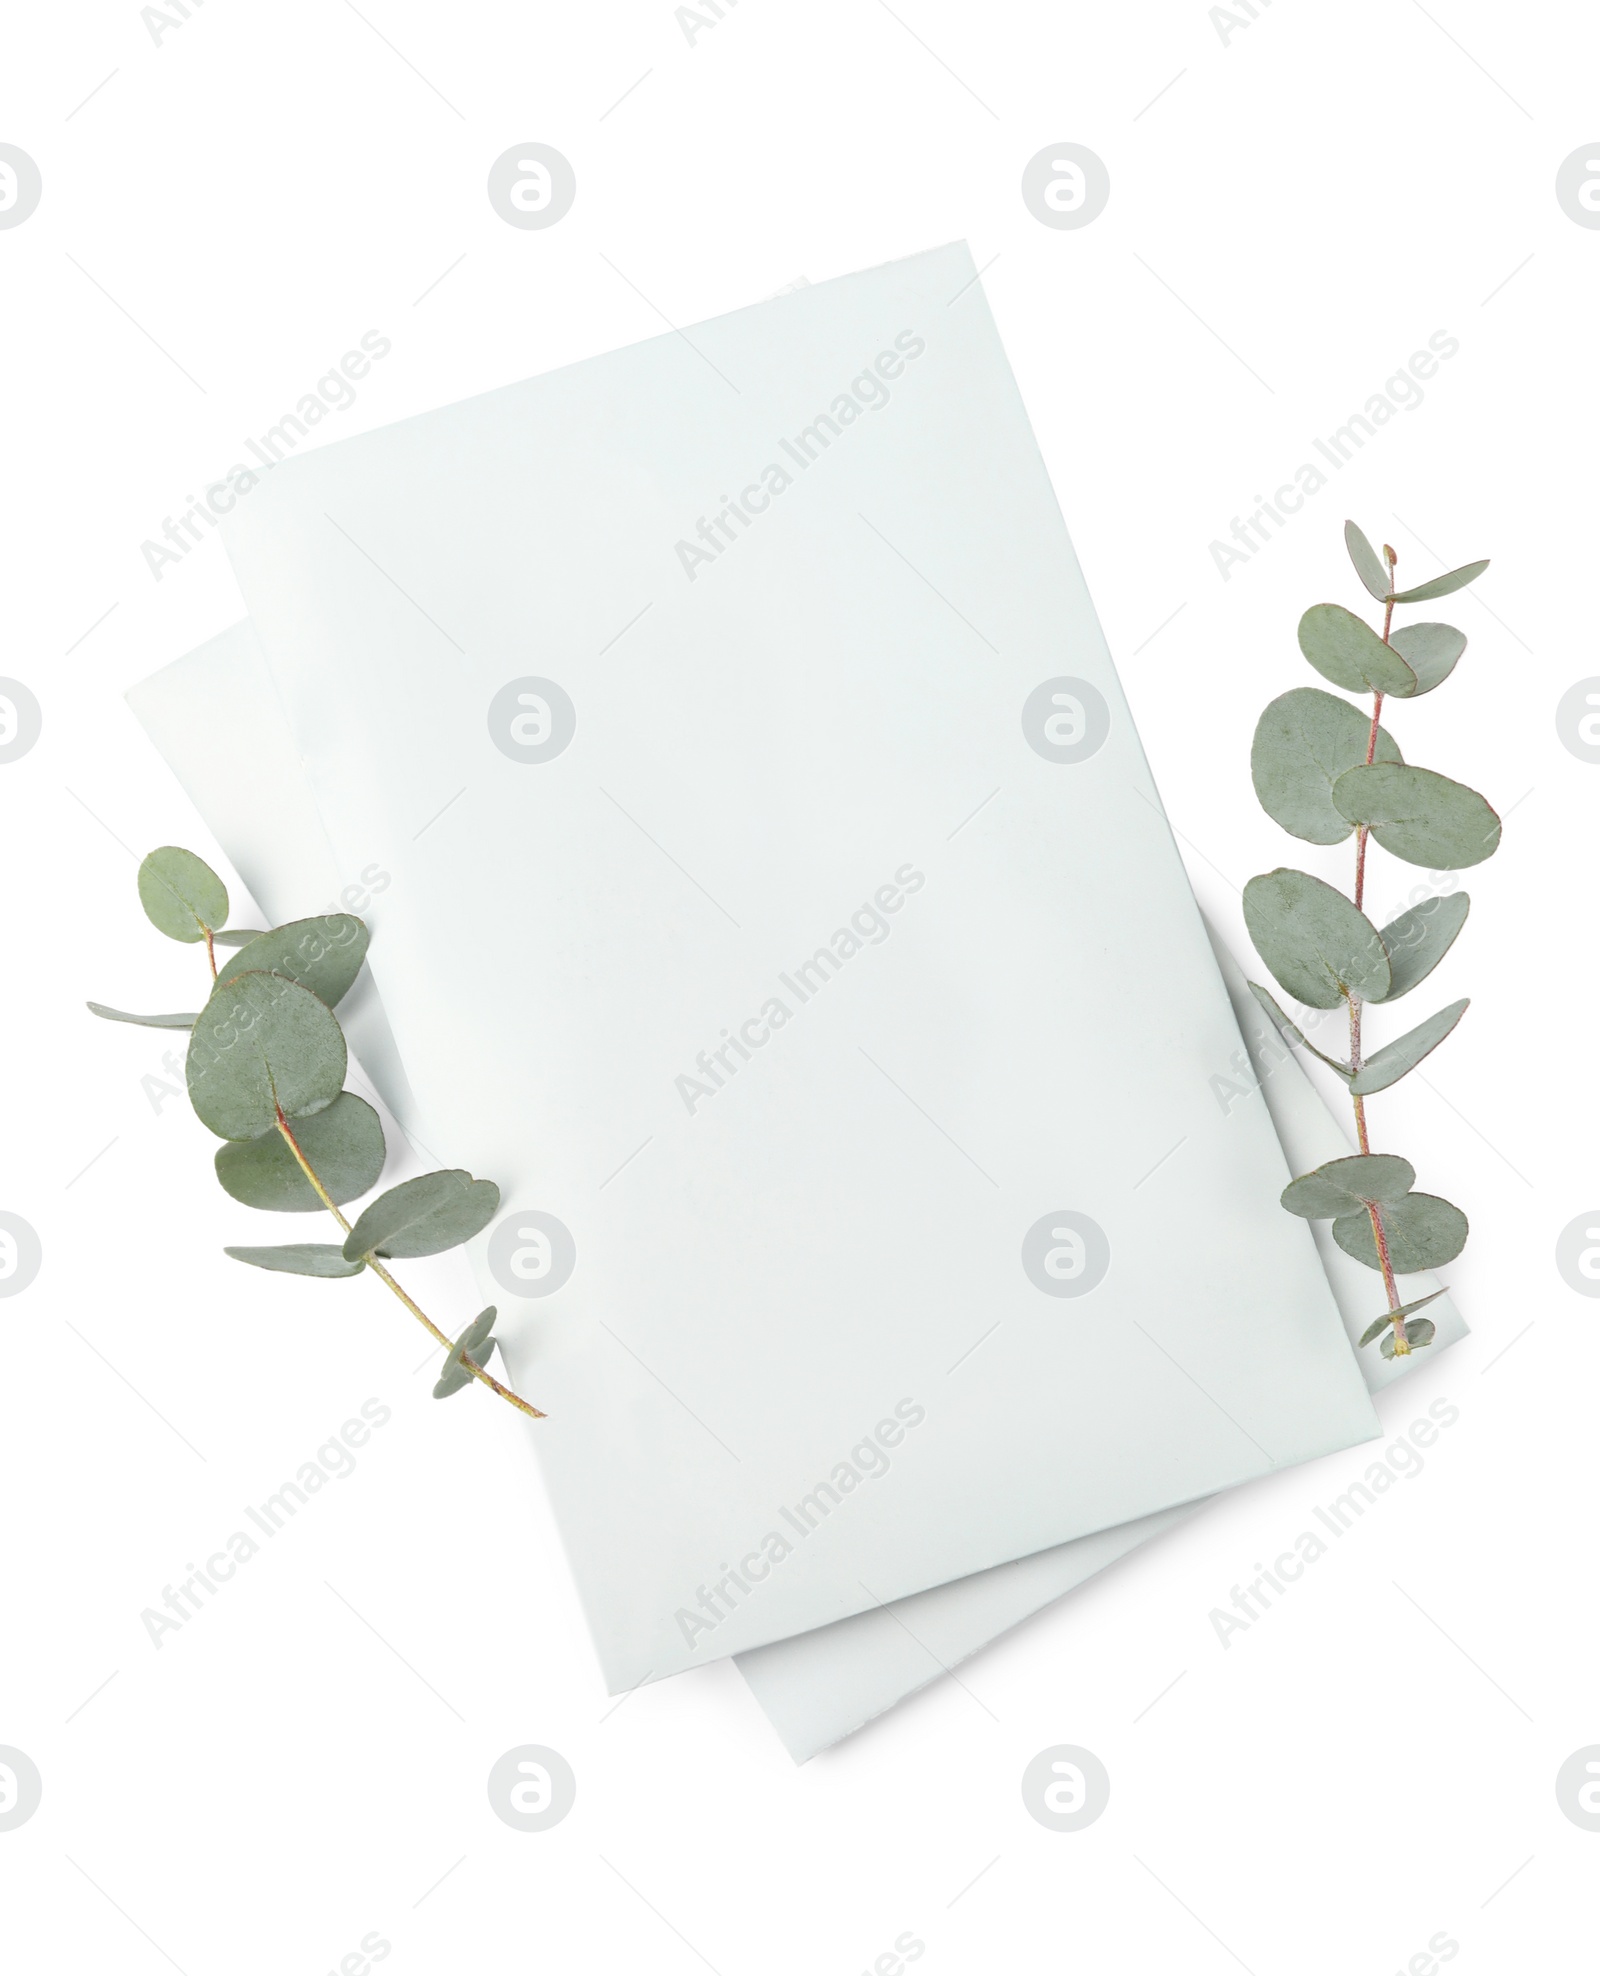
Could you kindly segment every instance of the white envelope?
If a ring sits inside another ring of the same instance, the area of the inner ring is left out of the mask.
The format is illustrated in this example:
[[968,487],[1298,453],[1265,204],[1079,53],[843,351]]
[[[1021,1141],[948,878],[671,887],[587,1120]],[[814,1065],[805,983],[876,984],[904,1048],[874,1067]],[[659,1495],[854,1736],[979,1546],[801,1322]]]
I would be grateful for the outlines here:
[[1210,1085],[1238,1045],[1234,1021],[968,254],[952,247],[790,296],[283,463],[229,517],[225,537],[342,878],[376,862],[394,881],[372,905],[373,969],[429,1134],[444,1157],[500,1179],[509,1213],[474,1260],[504,1309],[521,1228],[541,1225],[574,1266],[549,1296],[512,1303],[505,1336],[519,1382],[552,1416],[532,1433],[611,1690],[820,1625],[1372,1436],[1378,1427],[1307,1231],[1276,1206],[1286,1164],[1261,1108],[1219,1109]]
[[[373,885],[387,887],[388,874],[372,868],[344,887],[252,633],[246,621],[129,691],[129,703],[235,869],[274,924],[303,914],[311,904],[367,910]],[[1203,1507],[1197,1502],[1065,1544],[739,1655],[736,1662],[793,1757],[800,1762],[835,1743],[1110,1564]],[[1266,1103],[1292,1173],[1351,1150],[1343,1131],[1248,993],[1243,974],[1213,930],[1212,941],[1248,1054],[1232,1061],[1217,1095],[1224,1106]],[[365,972],[340,1010],[356,1056],[403,1129],[420,1131],[415,1106],[375,990]],[[1353,1345],[1370,1320],[1374,1279],[1317,1224],[1318,1249]],[[1467,1330],[1449,1296],[1430,1306],[1438,1334],[1430,1353],[1387,1361],[1372,1347],[1356,1355],[1365,1380],[1375,1392],[1464,1336]],[[1407,1301],[1439,1288],[1431,1275],[1401,1279]]]

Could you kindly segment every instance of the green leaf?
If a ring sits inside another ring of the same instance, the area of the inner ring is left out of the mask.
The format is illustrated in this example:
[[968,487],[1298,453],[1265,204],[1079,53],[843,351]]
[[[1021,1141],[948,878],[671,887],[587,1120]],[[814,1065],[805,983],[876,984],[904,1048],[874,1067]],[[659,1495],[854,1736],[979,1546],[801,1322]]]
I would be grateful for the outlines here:
[[1392,1003],[1418,985],[1435,967],[1453,943],[1467,917],[1470,901],[1467,892],[1437,895],[1404,912],[1379,931],[1390,959],[1391,983],[1387,996],[1370,998]]
[[1380,845],[1408,862],[1436,869],[1462,869],[1486,860],[1499,846],[1501,821],[1481,794],[1436,772],[1400,764],[1376,763],[1347,770],[1334,784],[1332,801],[1341,814],[1354,823],[1367,825]]
[[1280,1197],[1282,1205],[1292,1213],[1311,1220],[1363,1213],[1368,1202],[1391,1203],[1409,1197],[1416,1171],[1406,1159],[1391,1155],[1356,1154],[1331,1160],[1290,1182]]
[[292,922],[252,939],[218,974],[219,983],[251,970],[269,971],[300,983],[332,1009],[352,985],[365,956],[371,935],[362,920],[344,912]]
[[[1437,1196],[1409,1192],[1402,1200],[1379,1205],[1392,1267],[1397,1275],[1412,1274],[1441,1266],[1459,1255],[1468,1235],[1468,1219],[1457,1207]],[[1334,1238],[1345,1252],[1376,1271],[1380,1266],[1369,1216],[1363,1212],[1337,1218],[1331,1227]]]
[[[385,1141],[377,1112],[361,1098],[345,1090],[325,1109],[295,1123],[295,1138],[332,1199],[340,1205],[366,1194],[379,1178],[385,1161]],[[224,1144],[215,1155],[216,1176],[225,1190],[241,1203],[260,1209],[279,1212],[315,1211],[324,1205],[306,1178],[282,1134],[275,1127],[255,1139]]]
[[190,1098],[201,1121],[220,1138],[253,1140],[275,1125],[278,1107],[291,1119],[322,1110],[339,1097],[347,1064],[346,1044],[335,1016],[312,992],[280,976],[254,971],[217,984],[195,1025],[185,1064]]
[[1243,894],[1244,915],[1252,940],[1275,978],[1294,999],[1318,1008],[1336,1008],[1346,992],[1367,999],[1378,999],[1388,992],[1391,977],[1388,956],[1376,928],[1342,893],[1311,875],[1286,867],[1250,879]]
[[1367,1096],[1388,1088],[1400,1080],[1449,1035],[1469,1005],[1468,999],[1464,998],[1447,1006],[1400,1038],[1375,1052],[1365,1063],[1350,1085],[1353,1096]]
[[497,1314],[496,1307],[491,1306],[480,1312],[463,1332],[455,1345],[456,1351],[476,1355],[477,1350],[490,1336]]
[[1345,541],[1349,555],[1358,575],[1370,594],[1380,601],[1387,601],[1390,585],[1390,574],[1363,533],[1353,521],[1347,520],[1344,526]]
[[224,1253],[233,1258],[262,1269],[326,1278],[342,1278],[358,1274],[366,1265],[361,1261],[351,1262],[344,1257],[339,1247],[333,1244],[305,1243],[268,1247],[226,1247]]
[[139,895],[147,916],[160,931],[176,940],[190,944],[203,940],[207,931],[221,925],[228,915],[228,894],[221,880],[202,859],[181,847],[169,846],[154,850],[140,863],[137,879]]
[[1249,987],[1259,1003],[1284,1035],[1292,1043],[1298,1043],[1317,1057],[1349,1087],[1353,1074],[1348,1063],[1342,1063],[1315,1047],[1265,988],[1250,982]]
[[[1401,1305],[1377,1318],[1363,1333],[1358,1341],[1358,1347],[1364,1347],[1390,1328],[1394,1317],[1404,1318],[1447,1293],[1443,1288],[1420,1299]],[[1429,1334],[1432,1335],[1432,1323],[1428,1321]]]
[[[1356,1095],[1366,1096],[1387,1088],[1400,1079],[1448,1035],[1469,1005],[1466,999],[1453,1003],[1396,1041],[1375,1052],[1355,1075],[1347,1064],[1317,1048],[1264,987],[1250,983],[1252,993],[1285,1037],[1316,1055]],[[1421,980],[1443,954],[1465,916],[1465,904],[1439,929],[1437,950],[1429,958],[1422,955],[1421,941],[1429,937],[1434,921],[1424,921],[1417,940],[1396,947],[1409,966],[1415,964],[1414,976],[1407,986]],[[1390,934],[1411,916],[1405,914],[1381,935],[1387,950]],[[1393,1000],[1400,991],[1392,986],[1389,995],[1370,998],[1375,1001]],[[1391,971],[1397,965],[1391,952]],[[1443,899],[1427,903],[1443,905]],[[1466,895],[1447,896],[1464,900]]]
[[374,1253],[387,1257],[416,1257],[442,1252],[473,1238],[492,1218],[499,1205],[499,1189],[494,1182],[472,1178],[465,1170],[445,1170],[424,1175],[391,1188],[365,1209],[344,1242],[344,1254],[352,1259]]
[[167,1014],[141,1015],[120,1011],[91,1001],[85,1004],[88,1009],[102,1019],[144,1026],[171,1029],[190,1029],[198,1018],[194,1013],[185,1014],[177,1013]]
[[1391,631],[1391,648],[1398,652],[1416,675],[1417,682],[1412,694],[1399,693],[1399,697],[1417,697],[1432,691],[1450,675],[1466,646],[1466,635],[1453,627],[1436,623],[1421,623]]
[[[1414,1349],[1429,1345],[1435,1337],[1435,1327],[1432,1321],[1427,1319],[1414,1319],[1406,1322],[1404,1328],[1407,1343]],[[1392,1359],[1397,1356],[1396,1344],[1392,1331],[1380,1342],[1380,1352],[1385,1359]]]
[[[1332,783],[1349,768],[1365,762],[1371,735],[1371,719],[1345,701],[1318,689],[1296,688],[1275,699],[1261,714],[1252,744],[1250,772],[1259,801],[1270,816],[1293,835],[1314,843],[1334,844],[1348,837],[1353,827],[1332,805]],[[1390,735],[1379,727],[1375,760],[1401,762],[1402,754]]]
[[1396,593],[1393,600],[1397,603],[1413,603],[1427,601],[1449,594],[1470,584],[1489,566],[1487,558],[1456,569],[1403,592]]
[[1417,692],[1416,672],[1366,622],[1340,605],[1325,602],[1308,608],[1299,623],[1298,634],[1301,651],[1314,668],[1335,684],[1351,691],[1370,691],[1409,697]]
[[446,1397],[472,1382],[472,1374],[461,1362],[464,1357],[469,1357],[482,1368],[486,1365],[495,1341],[489,1336],[496,1316],[496,1307],[490,1306],[479,1314],[459,1336],[447,1357],[440,1377],[433,1390],[433,1398]]
[[213,929],[213,945],[235,948],[261,936],[263,929],[232,928],[224,930]]

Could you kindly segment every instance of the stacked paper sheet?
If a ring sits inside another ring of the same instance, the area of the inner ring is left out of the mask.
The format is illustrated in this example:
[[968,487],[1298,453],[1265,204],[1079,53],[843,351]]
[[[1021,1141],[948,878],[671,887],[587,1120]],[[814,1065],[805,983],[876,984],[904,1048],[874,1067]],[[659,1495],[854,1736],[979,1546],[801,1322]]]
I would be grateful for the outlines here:
[[[350,1023],[352,1044],[384,1094],[442,1158],[498,1180],[506,1210],[474,1257],[519,1383],[551,1416],[530,1429],[612,1691],[734,1653],[792,1752],[808,1756],[1221,1489],[1378,1432],[1348,1327],[1370,1317],[1372,1277],[1276,1204],[1289,1173],[1349,1149],[1308,1085],[1235,994],[1267,1097],[1239,1085],[1240,1025],[1194,904],[967,252],[958,246],[799,293],[286,463],[239,507],[227,540],[254,621],[136,690],[134,704],[262,905],[278,919],[326,905],[370,871],[375,991]],[[234,742],[227,787],[208,766],[219,731]]]

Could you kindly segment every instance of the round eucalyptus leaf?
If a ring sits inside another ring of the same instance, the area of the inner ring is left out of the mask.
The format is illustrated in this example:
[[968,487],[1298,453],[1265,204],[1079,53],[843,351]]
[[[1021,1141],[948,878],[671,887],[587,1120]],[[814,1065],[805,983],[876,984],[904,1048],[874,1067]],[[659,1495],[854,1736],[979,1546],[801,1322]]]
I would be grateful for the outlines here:
[[1364,586],[1379,601],[1387,601],[1390,585],[1390,574],[1364,534],[1353,521],[1347,520],[1344,526],[1345,543],[1353,565]]
[[195,1025],[186,1060],[187,1087],[197,1115],[218,1137],[250,1141],[275,1126],[278,1109],[291,1119],[323,1110],[339,1096],[347,1064],[346,1044],[335,1016],[312,992],[281,976],[254,971],[217,984]]
[[88,1010],[103,1019],[142,1026],[173,1029],[190,1029],[198,1018],[194,1013],[180,1013],[143,1015],[120,1011],[91,1001],[86,1003]]
[[1390,959],[1391,983],[1387,996],[1378,999],[1392,1003],[1426,978],[1452,945],[1470,909],[1470,897],[1465,891],[1435,896],[1406,911],[1379,931]]
[[462,1362],[458,1355],[453,1355],[446,1360],[442,1371],[432,1390],[432,1397],[439,1399],[448,1397],[472,1383],[473,1375]]
[[1450,675],[1466,646],[1466,635],[1454,627],[1438,623],[1420,623],[1391,631],[1391,648],[1399,653],[1415,674],[1417,682],[1412,695],[1401,693],[1399,697],[1416,697],[1432,691]]
[[202,859],[181,847],[169,846],[154,850],[140,863],[137,880],[140,899],[148,918],[163,933],[176,940],[190,944],[203,940],[207,931],[222,925],[228,914],[228,894],[221,880]]
[[1417,677],[1411,667],[1362,619],[1338,604],[1324,603],[1308,608],[1299,623],[1298,634],[1301,650],[1310,664],[1331,682],[1350,691],[1366,691],[1410,697],[1416,693]]
[[1498,815],[1476,791],[1435,772],[1402,764],[1378,763],[1348,769],[1333,785],[1333,804],[1350,822],[1368,825],[1379,844],[1407,862],[1435,869],[1463,869],[1484,861],[1497,850],[1502,829]]
[[1427,601],[1449,594],[1470,584],[1489,566],[1487,558],[1459,568],[1402,592],[1395,593],[1395,603],[1413,603]]
[[497,1316],[497,1307],[489,1306],[477,1315],[465,1329],[457,1340],[454,1348],[456,1352],[476,1353],[489,1337]]
[[[1308,686],[1286,692],[1268,705],[1257,724],[1251,752],[1252,781],[1263,808],[1288,832],[1313,843],[1334,844],[1348,837],[1354,826],[1337,811],[1332,800],[1332,783],[1349,768],[1365,762],[1372,735],[1370,718],[1344,700]],[[1401,750],[1381,726],[1377,734],[1375,760],[1401,762]]]
[[1288,1211],[1308,1219],[1323,1219],[1364,1211],[1367,1201],[1396,1202],[1408,1196],[1416,1178],[1412,1164],[1399,1156],[1358,1154],[1331,1160],[1292,1181],[1284,1190],[1280,1202]]
[[[345,1090],[325,1109],[295,1122],[293,1130],[300,1148],[335,1203],[342,1204],[366,1194],[380,1177],[385,1158],[384,1136],[377,1112],[356,1094]],[[315,1211],[324,1205],[306,1178],[282,1134],[275,1127],[255,1139],[225,1143],[214,1156],[218,1182],[236,1199],[255,1208],[280,1212]]]
[[[1468,1219],[1458,1208],[1441,1197],[1412,1192],[1399,1201],[1379,1204],[1392,1268],[1399,1276],[1437,1268],[1461,1253],[1468,1235]],[[1376,1271],[1380,1266],[1369,1215],[1364,1211],[1335,1219],[1331,1228],[1334,1238],[1345,1252]]]
[[433,1398],[446,1397],[470,1383],[473,1375],[462,1363],[463,1357],[469,1357],[480,1366],[484,1366],[492,1352],[493,1343],[490,1334],[496,1315],[496,1306],[487,1308],[472,1321],[455,1342],[433,1391]]
[[267,971],[292,979],[318,996],[330,1008],[335,1006],[352,985],[365,957],[370,938],[365,922],[350,914],[340,912],[292,922],[252,939],[218,972],[219,983],[251,970]]
[[375,1253],[384,1257],[416,1257],[442,1252],[473,1238],[493,1218],[499,1203],[499,1189],[494,1182],[475,1179],[463,1170],[445,1170],[424,1175],[391,1188],[365,1209],[344,1242],[344,1254],[352,1259]]
[[[1432,1321],[1427,1319],[1411,1319],[1404,1324],[1404,1331],[1408,1345],[1414,1350],[1432,1343],[1435,1335],[1435,1327]],[[1380,1352],[1384,1358],[1393,1359],[1397,1353],[1396,1342],[1391,1328],[1380,1342]]]
[[[1393,1318],[1404,1318],[1447,1293],[1443,1288],[1424,1297],[1404,1304],[1383,1314],[1372,1322],[1362,1334],[1357,1345],[1364,1347],[1392,1326]],[[1429,1320],[1430,1338],[1432,1334],[1432,1324]]]
[[1350,1083],[1352,1095],[1367,1096],[1388,1088],[1400,1080],[1450,1034],[1469,1005],[1468,999],[1463,998],[1447,1006],[1400,1038],[1378,1050],[1366,1061]]
[[347,1260],[338,1246],[333,1244],[306,1243],[266,1247],[227,1247],[223,1252],[233,1258],[262,1269],[325,1278],[344,1278],[360,1273],[365,1266],[364,1262]]
[[1293,1022],[1267,990],[1258,984],[1248,982],[1252,994],[1286,1039],[1309,1050],[1348,1086],[1352,1083],[1353,1074],[1348,1064],[1331,1057],[1311,1043],[1297,1024]]
[[1250,936],[1270,971],[1289,994],[1310,1007],[1336,1008],[1346,993],[1367,999],[1379,999],[1390,989],[1390,962],[1376,928],[1340,891],[1311,875],[1285,867],[1250,879],[1243,894],[1244,913]]

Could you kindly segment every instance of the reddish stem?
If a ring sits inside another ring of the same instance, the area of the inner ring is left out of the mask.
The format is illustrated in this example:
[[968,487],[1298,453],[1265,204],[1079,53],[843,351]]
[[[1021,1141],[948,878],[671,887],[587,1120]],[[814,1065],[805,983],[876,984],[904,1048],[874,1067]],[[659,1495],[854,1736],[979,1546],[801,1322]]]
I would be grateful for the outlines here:
[[[1366,854],[1368,831],[1367,825],[1360,825],[1357,832],[1357,844],[1354,901],[1358,911],[1363,909]],[[1373,765],[1380,728],[1380,719],[1383,695],[1375,691],[1365,764]],[[1388,639],[1389,617],[1392,613],[1392,602],[1386,611],[1385,630],[1385,643]]]
[[[1374,1201],[1366,1204],[1391,1311],[1399,1311],[1400,1299],[1396,1285],[1380,1208]],[[1348,999],[1350,1022],[1350,1062],[1353,1075],[1362,1069],[1361,1042],[1361,999],[1352,995]],[[1354,902],[1358,911],[1363,909],[1368,828],[1363,824],[1357,832]],[[1383,693],[1375,690],[1366,757],[1367,766],[1374,763],[1379,732]],[[1370,1145],[1362,1095],[1351,1092],[1361,1154],[1370,1155]],[[1401,1316],[1392,1318],[1395,1355],[1409,1355],[1410,1349]],[[1394,605],[1393,595],[1386,599],[1382,642],[1389,645]],[[1389,561],[1391,584],[1393,577],[1393,561]]]
[[[1389,1307],[1391,1312],[1398,1313],[1400,1304],[1380,1209],[1377,1203],[1367,1202],[1367,1208],[1387,1292],[1390,1300]],[[1404,1319],[1396,1314],[1392,1319],[1396,1355],[1409,1355],[1410,1347],[1404,1333]]]

